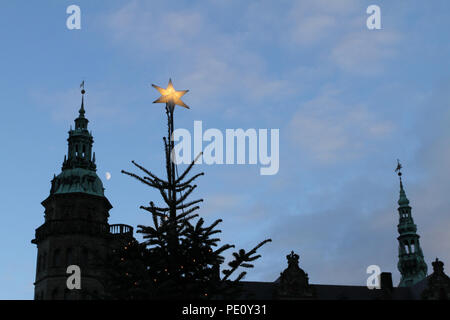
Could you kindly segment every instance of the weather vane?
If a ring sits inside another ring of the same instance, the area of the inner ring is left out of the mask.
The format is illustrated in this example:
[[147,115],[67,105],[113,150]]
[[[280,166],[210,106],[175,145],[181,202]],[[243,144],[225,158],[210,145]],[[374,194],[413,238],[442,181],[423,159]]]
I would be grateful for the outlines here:
[[402,166],[399,161],[399,159],[397,159],[397,166],[395,170],[395,172],[398,172],[398,175],[401,176],[402,174],[401,172]]
[[84,79],[80,85],[81,90],[82,88],[81,93],[84,94],[85,93],[84,84],[85,86],[85,82]]

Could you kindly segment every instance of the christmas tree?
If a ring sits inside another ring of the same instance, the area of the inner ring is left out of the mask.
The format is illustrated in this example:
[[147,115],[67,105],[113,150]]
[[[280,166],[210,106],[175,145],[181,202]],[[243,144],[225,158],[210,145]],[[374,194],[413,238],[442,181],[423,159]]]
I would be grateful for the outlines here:
[[202,199],[188,201],[188,198],[197,187],[194,181],[205,173],[199,173],[187,178],[200,155],[179,175],[174,159],[174,142],[172,138],[174,128],[173,119],[175,104],[189,109],[180,98],[188,91],[175,91],[170,79],[166,89],[153,85],[162,95],[154,103],[164,103],[167,117],[168,135],[163,138],[167,179],[160,178],[136,162],[131,162],[143,172],[143,176],[122,170],[122,172],[159,191],[164,202],[163,207],[156,206],[152,200],[148,206],[139,207],[152,215],[153,226],[139,225],[137,232],[143,234],[144,242],[141,244],[137,242],[128,243],[113,252],[108,262],[115,270],[109,274],[109,284],[110,297],[122,299],[145,299],[158,298],[162,299],[179,298],[211,299],[236,297],[239,291],[239,281],[246,275],[246,271],[241,271],[234,279],[230,279],[239,268],[253,268],[252,262],[261,256],[256,254],[258,249],[271,240],[266,239],[247,252],[243,248],[233,253],[233,259],[220,276],[220,267],[224,262],[223,252],[235,247],[229,244],[219,246],[220,239],[215,235],[221,232],[216,226],[223,220],[219,219],[205,227],[205,222],[196,212]]

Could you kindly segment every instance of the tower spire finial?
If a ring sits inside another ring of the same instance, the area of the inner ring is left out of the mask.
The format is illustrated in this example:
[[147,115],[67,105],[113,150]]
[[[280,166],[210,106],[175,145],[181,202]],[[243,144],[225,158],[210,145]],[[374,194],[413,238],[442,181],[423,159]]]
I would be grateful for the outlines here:
[[82,97],[81,107],[79,111],[80,117],[84,117],[85,112],[84,105],[84,97],[85,91],[84,86],[85,82],[84,79],[80,85]]
[[409,204],[409,200],[407,199],[406,194],[403,187],[402,178],[402,174],[401,169],[403,168],[400,162],[399,163],[399,159],[397,159],[397,166],[395,170],[397,173],[399,177],[400,183],[400,197],[398,203],[400,205],[407,205]]
[[399,161],[399,159],[397,159],[397,166],[395,170],[395,172],[398,172],[398,176],[401,177],[402,173],[401,172],[402,166]]
[[400,162],[399,163],[399,159],[397,159],[397,166],[395,170],[395,173],[396,171],[399,177],[400,183],[400,187],[401,191],[403,191],[402,176],[402,171],[401,173],[402,166]]
[[86,169],[94,171],[96,170],[96,166],[92,158],[92,149],[93,139],[92,135],[88,130],[88,126],[89,120],[84,115],[85,112],[84,107],[84,96],[85,92],[84,87],[84,80],[80,85],[82,97],[81,107],[79,111],[79,116],[74,120],[75,124],[75,128],[69,131],[69,147],[67,155],[67,159],[63,164],[63,170],[78,168]]

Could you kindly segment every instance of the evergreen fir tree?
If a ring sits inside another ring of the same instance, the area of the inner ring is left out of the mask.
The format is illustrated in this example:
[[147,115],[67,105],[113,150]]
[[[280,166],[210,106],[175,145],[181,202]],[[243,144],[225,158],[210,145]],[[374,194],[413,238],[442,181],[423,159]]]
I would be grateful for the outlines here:
[[151,200],[148,206],[139,207],[152,214],[153,226],[139,225],[137,232],[143,234],[144,241],[142,245],[138,243],[129,244],[127,248],[115,252],[109,262],[116,264],[116,272],[110,274],[112,296],[139,299],[154,298],[159,299],[182,298],[210,299],[219,298],[233,298],[239,291],[238,283],[245,275],[247,271],[243,271],[232,280],[232,275],[240,268],[253,268],[252,262],[261,257],[255,252],[271,239],[264,240],[247,253],[243,248],[233,253],[234,258],[220,276],[219,268],[224,262],[223,253],[235,246],[228,244],[220,246],[217,234],[222,232],[215,227],[223,220],[219,219],[207,227],[204,222],[196,212],[202,199],[188,201],[187,199],[198,186],[193,182],[205,173],[197,173],[189,179],[188,176],[200,154],[186,169],[182,174],[178,175],[177,168],[172,158],[174,146],[173,137],[173,116],[175,104],[166,101],[166,112],[168,124],[168,136],[163,138],[167,179],[160,178],[136,162],[131,162],[145,174],[140,175],[126,171],[122,172],[159,191],[165,205],[158,208]]
[[148,299],[152,297],[154,289],[147,272],[148,252],[145,244],[139,242],[134,239],[125,241],[115,248],[111,249],[111,251],[107,256],[103,263],[105,270],[105,278],[106,290],[105,294],[102,298],[106,299],[129,300],[137,300]]

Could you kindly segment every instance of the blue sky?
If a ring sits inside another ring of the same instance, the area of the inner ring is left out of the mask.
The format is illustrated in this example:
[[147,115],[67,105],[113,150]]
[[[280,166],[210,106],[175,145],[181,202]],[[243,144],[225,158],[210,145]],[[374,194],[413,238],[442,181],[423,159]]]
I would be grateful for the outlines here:
[[[174,126],[192,130],[194,120],[203,120],[203,128],[273,128],[280,129],[280,170],[276,176],[261,176],[256,165],[200,165],[194,170],[205,171],[195,195],[206,199],[200,213],[210,222],[222,217],[222,241],[247,249],[269,236],[274,241],[260,250],[262,257],[248,275],[246,280],[273,281],[286,266],[285,256],[293,249],[300,255],[300,265],[309,275],[311,283],[364,285],[367,279],[366,268],[374,263],[392,274],[396,285],[400,279],[397,269],[397,222],[398,179],[393,171],[398,157],[403,162],[405,188],[411,203],[427,264],[438,257],[450,265],[450,201],[447,194],[450,189],[450,104],[449,25],[450,3],[445,1],[308,1],[195,1],[54,1],[3,1],[0,5],[2,47],[0,51],[0,94],[2,121],[0,132],[2,177],[0,181],[2,222],[0,228],[2,255],[0,266],[0,299],[33,299],[36,247],[30,243],[35,229],[43,223],[43,208],[40,203],[48,196],[52,174],[59,174],[66,149],[67,132],[80,106],[79,83],[86,80],[86,113],[94,136],[98,170],[112,206],[110,223],[151,224],[151,218],[138,207],[152,200],[161,201],[156,192],[120,173],[121,169],[133,170],[130,160],[135,160],[156,173],[163,174],[162,136],[166,133],[163,106],[150,103],[159,95],[149,84],[165,85],[172,77],[175,88],[191,90],[183,99],[192,109],[176,109]],[[369,31],[366,27],[366,7],[375,3],[381,7],[382,30]],[[66,7],[75,3],[81,7],[81,30],[67,30]],[[105,172],[111,172],[113,178],[105,180]]]

